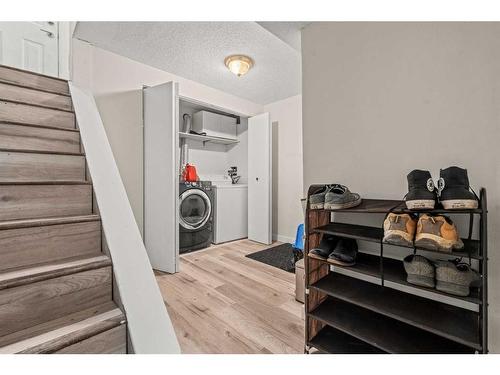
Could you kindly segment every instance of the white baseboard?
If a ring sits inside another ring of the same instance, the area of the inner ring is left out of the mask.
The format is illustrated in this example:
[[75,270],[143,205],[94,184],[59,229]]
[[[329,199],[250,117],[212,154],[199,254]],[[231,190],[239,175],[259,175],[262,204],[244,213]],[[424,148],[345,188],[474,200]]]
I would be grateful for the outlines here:
[[295,242],[295,238],[294,237],[290,237],[278,234],[273,234],[272,237],[274,241],[277,241],[285,243],[289,243],[293,244]]

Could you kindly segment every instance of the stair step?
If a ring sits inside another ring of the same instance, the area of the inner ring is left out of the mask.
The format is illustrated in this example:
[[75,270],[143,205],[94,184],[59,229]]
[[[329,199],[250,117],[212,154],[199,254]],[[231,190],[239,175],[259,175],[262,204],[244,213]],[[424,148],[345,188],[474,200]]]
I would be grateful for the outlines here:
[[31,267],[49,262],[59,262],[77,257],[90,256],[97,256],[101,254],[101,223],[98,215],[89,215],[87,216],[75,216],[67,218],[61,218],[9,221],[0,223],[0,272],[23,267]]
[[0,337],[12,334],[19,331],[42,324],[112,301],[112,272],[109,258],[104,256],[93,258],[50,265],[41,266],[2,274],[0,294]]
[[[126,351],[125,317],[112,301],[104,304],[35,326],[0,338],[0,354],[28,353],[110,353],[122,353]],[[106,345],[95,344],[106,340]],[[93,346],[85,345],[92,340]],[[103,335],[108,339],[102,340]]]
[[27,152],[43,152],[66,153],[76,154],[81,153],[80,142],[80,137],[78,132],[69,132],[65,130],[51,129],[4,123],[0,123],[0,148],[4,149],[23,150]]
[[100,221],[100,216],[96,214],[90,214],[92,215],[71,216],[55,217],[51,217],[35,219],[14,220],[8,221],[0,221],[0,231],[10,229],[35,227],[65,224],[77,223],[93,221]]
[[110,266],[111,265],[111,261],[109,257],[103,254],[92,257],[80,257],[59,262],[53,262],[32,267],[28,267],[0,273],[0,291],[7,288],[17,287],[23,285],[67,275],[88,270]]
[[69,96],[69,87],[67,81],[61,79],[23,70],[3,65],[0,65],[0,81],[2,82],[14,84],[38,90],[60,94]]
[[38,154],[59,155],[82,156],[86,156],[83,152],[79,151],[72,152],[60,151],[47,151],[43,150],[27,149],[20,149],[14,148],[0,147],[0,152],[13,153],[34,154]]
[[127,353],[127,334],[125,316],[113,301],[113,276],[111,259],[102,252],[102,231],[100,215],[93,214],[93,184],[87,180],[86,162],[67,81],[35,73],[0,65],[0,353]]
[[0,186],[13,185],[92,185],[92,182],[88,180],[62,180],[58,181],[50,180],[42,180],[38,181],[0,181]]
[[0,183],[0,221],[32,219],[53,217],[70,216],[88,215],[92,214],[92,186],[89,182],[75,181],[38,181],[40,182],[4,183]]
[[0,124],[5,125],[15,125],[19,126],[28,127],[44,130],[45,129],[53,130],[57,130],[67,132],[79,133],[80,132],[78,128],[76,127],[72,128],[68,128],[60,127],[49,125],[32,124],[24,123],[20,123],[5,121],[0,121]]
[[47,153],[39,153],[11,151],[4,151],[0,149],[0,181],[6,182],[39,181],[46,181],[85,180],[86,168],[86,164],[85,157],[81,155],[74,155]]
[[75,129],[76,127],[75,116],[73,112],[69,112],[56,109],[40,107],[26,104],[1,100],[0,103],[0,121],[21,124],[30,124],[34,126],[39,125],[60,128]]
[[0,80],[0,99],[2,99],[40,106],[44,107],[64,110],[69,111],[73,111],[71,96],[63,95],[42,91],[8,83],[2,83]]
[[127,328],[125,322],[122,325],[115,327],[103,332],[63,348],[55,352],[55,354],[127,354]]
[[4,352],[6,346],[19,343],[36,337],[85,320],[92,317],[105,313],[116,308],[114,301],[109,301],[99,305],[93,306],[90,308],[67,315],[60,318],[51,320],[4,336],[0,337],[0,353]]

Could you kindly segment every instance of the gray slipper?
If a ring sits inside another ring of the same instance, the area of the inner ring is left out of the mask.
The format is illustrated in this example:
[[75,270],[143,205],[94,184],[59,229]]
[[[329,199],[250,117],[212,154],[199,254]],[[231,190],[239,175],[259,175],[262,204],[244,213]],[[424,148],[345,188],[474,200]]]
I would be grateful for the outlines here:
[[432,263],[426,258],[422,256],[418,255],[410,255],[405,257],[403,261],[405,269],[407,273],[407,282],[412,284],[425,287],[434,288],[435,284],[435,269]]
[[468,264],[455,261],[441,261],[436,264],[436,289],[450,294],[467,297],[470,293],[470,286],[477,286],[481,279],[478,273],[472,269]]

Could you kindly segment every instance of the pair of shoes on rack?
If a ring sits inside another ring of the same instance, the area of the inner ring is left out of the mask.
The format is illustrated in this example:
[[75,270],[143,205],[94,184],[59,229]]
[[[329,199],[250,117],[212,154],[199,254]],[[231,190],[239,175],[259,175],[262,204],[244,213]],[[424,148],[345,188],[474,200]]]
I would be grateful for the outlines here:
[[405,270],[407,273],[407,282],[411,284],[431,288],[435,288],[440,291],[454,295],[467,297],[470,293],[470,287],[479,287],[481,278],[478,273],[472,269],[469,265],[458,260],[438,261],[434,263],[425,257],[418,255],[408,255],[403,261]]
[[383,241],[390,244],[405,246],[413,246],[431,250],[446,252],[450,253],[455,249],[463,249],[464,245],[458,234],[457,227],[449,217],[442,215],[423,214],[418,218],[418,222],[415,214],[403,213],[405,214],[389,213],[384,221],[384,236]]
[[321,239],[319,246],[309,251],[308,256],[315,259],[324,260],[335,265],[346,266],[351,266],[355,265],[358,249],[356,240],[347,238],[342,238],[332,235],[324,234]]
[[476,209],[478,206],[478,200],[476,195],[471,191],[468,177],[467,170],[454,166],[440,170],[440,176],[436,187],[429,171],[421,170],[414,170],[408,174],[407,178],[408,182],[408,193],[405,199],[407,208],[412,210],[427,209],[434,209],[438,201],[441,203],[444,209]]
[[311,195],[309,198],[310,209],[342,209],[355,207],[360,204],[362,200],[359,194],[350,192],[346,186],[339,184],[333,184],[331,185],[325,185],[321,190],[316,193]]

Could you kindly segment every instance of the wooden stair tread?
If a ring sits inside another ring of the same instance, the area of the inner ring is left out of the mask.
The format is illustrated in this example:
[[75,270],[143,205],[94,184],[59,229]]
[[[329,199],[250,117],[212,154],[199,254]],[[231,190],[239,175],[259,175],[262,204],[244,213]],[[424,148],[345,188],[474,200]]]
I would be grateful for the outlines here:
[[102,231],[100,217],[96,215],[88,215],[84,216],[72,216],[66,217],[62,216],[50,218],[4,221],[0,221],[0,273],[55,262],[74,259],[85,256],[90,257],[102,255]]
[[4,148],[0,148],[0,152],[18,153],[41,154],[63,155],[81,156],[85,156],[85,154],[81,152],[77,152],[53,151],[42,150],[26,149],[20,149]]
[[16,152],[33,152],[42,153],[46,152],[53,153],[79,153],[83,155],[81,147],[80,136],[78,132],[68,131],[61,129],[53,129],[37,127],[8,123],[0,123],[0,148],[4,150],[13,150]]
[[[48,109],[57,111],[61,111],[65,112],[74,113],[74,111],[69,109],[65,109],[58,107],[47,105],[38,104],[27,101],[21,100],[15,100],[7,98],[0,96],[0,100],[3,101],[12,103],[16,104],[20,104],[30,106]],[[0,83],[5,84],[5,83],[0,81]]]
[[51,126],[63,128],[76,129],[75,113],[57,109],[43,107],[0,99],[0,120],[6,122],[22,123],[35,125]]
[[23,126],[28,127],[44,129],[61,130],[61,131],[74,132],[79,133],[79,129],[77,128],[68,128],[55,126],[45,125],[31,124],[16,122],[8,121],[4,121],[0,120],[0,124],[13,125]]
[[13,81],[5,80],[1,77],[0,78],[0,82],[4,84],[7,84],[16,86],[27,89],[34,90],[46,93],[54,94],[68,97],[72,96],[68,93],[67,93],[60,91],[55,90],[45,89],[39,86],[31,86],[26,84],[18,83]]
[[80,154],[68,154],[56,152],[40,152],[10,151],[4,151],[0,149],[0,181],[7,182],[16,182],[53,181],[86,181],[86,163],[85,156]]
[[12,84],[28,88],[46,92],[56,93],[62,95],[70,96],[68,82],[67,80],[56,77],[41,74],[0,64],[0,82]]
[[125,316],[113,301],[82,311],[17,332],[0,338],[0,354],[28,353],[51,353],[78,342],[113,328],[121,325],[125,323]]
[[18,72],[21,74],[27,74],[32,75],[36,77],[46,78],[50,80],[59,81],[64,83],[68,83],[68,79],[58,77],[51,75],[40,73],[29,70],[24,69],[15,67],[10,65],[0,64],[0,68],[7,70]]
[[85,180],[49,180],[43,181],[45,180],[42,180],[38,181],[0,181],[0,185],[91,185],[92,183],[91,181]]
[[0,182],[0,221],[29,219],[53,217],[86,215],[93,214],[92,185],[90,181],[39,181],[33,182],[24,181],[15,183],[17,182],[8,181],[4,183]]
[[5,221],[0,221],[0,230],[8,229],[21,228],[33,227],[54,225],[76,223],[83,222],[96,221],[100,221],[100,216],[96,214],[92,214],[90,215],[69,216],[59,217],[52,217],[36,219],[13,220]]
[[0,98],[9,100],[18,101],[28,104],[33,104],[43,106],[50,108],[55,108],[59,109],[72,110],[73,108],[71,97],[63,94],[48,92],[23,86],[18,84],[0,81]]
[[112,260],[102,252],[103,237],[100,214],[96,214],[93,196],[93,186],[88,175],[86,156],[83,150],[75,113],[67,80],[0,65],[0,314],[0,353],[127,353],[127,332],[124,314],[114,301]]
[[0,274],[0,290],[8,288],[22,285],[41,281],[88,270],[105,267],[111,265],[111,261],[109,257],[105,255],[99,255],[101,256],[79,258],[57,262],[5,272]]
[[51,320],[13,333],[4,336],[0,336],[0,353],[2,353],[2,349],[6,346],[26,340],[58,329],[87,319],[94,316],[99,315],[108,311],[115,309],[116,305],[112,300],[74,313],[66,315],[60,318]]

